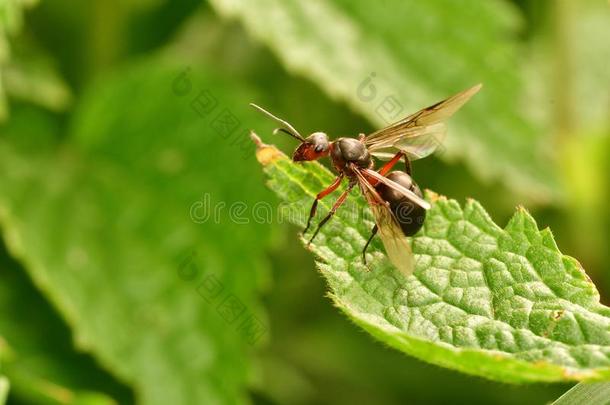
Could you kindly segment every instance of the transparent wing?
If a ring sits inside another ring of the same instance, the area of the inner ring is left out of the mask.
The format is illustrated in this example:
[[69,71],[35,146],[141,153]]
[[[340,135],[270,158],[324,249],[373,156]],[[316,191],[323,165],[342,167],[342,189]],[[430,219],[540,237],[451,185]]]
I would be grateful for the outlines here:
[[357,172],[360,187],[370,207],[376,222],[379,235],[382,241],[388,257],[393,265],[401,272],[406,275],[412,274],[414,270],[414,257],[408,240],[388,206],[388,203],[382,199],[374,188],[361,173]]
[[440,140],[434,138],[435,134],[444,137],[445,129],[443,121],[449,118],[459,109],[475,94],[479,91],[482,85],[478,84],[451,97],[419,111],[405,118],[367,136],[365,140],[365,144],[371,152],[379,151],[386,154],[391,149],[398,150],[402,148],[415,159],[431,154],[440,144]]
[[407,198],[423,208],[427,210],[431,208],[430,204],[422,198],[410,190],[395,182],[373,170],[367,169],[361,169],[361,172],[373,178],[382,183],[383,183],[404,195]]
[[434,153],[443,142],[446,135],[446,125],[441,122],[429,126],[408,128],[401,131],[402,135],[398,137],[389,136],[384,139],[380,139],[369,146],[369,150],[373,156],[383,160],[388,160],[394,156],[398,150],[405,152],[411,160],[415,160],[424,158]]

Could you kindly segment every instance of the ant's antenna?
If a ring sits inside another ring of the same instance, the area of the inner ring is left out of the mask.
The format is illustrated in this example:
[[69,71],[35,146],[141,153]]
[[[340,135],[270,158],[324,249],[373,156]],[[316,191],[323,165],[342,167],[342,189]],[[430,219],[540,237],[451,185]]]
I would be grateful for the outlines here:
[[301,142],[305,142],[305,138],[290,124],[288,122],[281,119],[275,116],[261,107],[253,103],[250,103],[250,107],[251,106],[270,118],[282,125],[283,126],[274,130],[274,135],[278,132],[282,132],[287,134],[293,137]]

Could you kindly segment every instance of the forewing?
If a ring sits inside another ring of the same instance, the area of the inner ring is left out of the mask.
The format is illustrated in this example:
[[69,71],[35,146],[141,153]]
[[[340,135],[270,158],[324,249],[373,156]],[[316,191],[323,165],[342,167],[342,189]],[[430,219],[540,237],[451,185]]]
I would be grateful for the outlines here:
[[406,275],[412,274],[414,270],[414,257],[408,240],[388,206],[387,202],[383,201],[377,192],[361,174],[358,174],[360,187],[369,204],[378,228],[378,233],[382,241],[388,257],[392,264],[402,273]]
[[369,150],[373,156],[383,160],[390,160],[396,153],[398,149],[408,154],[409,160],[415,160],[424,158],[434,153],[443,142],[446,135],[446,125],[442,122],[422,127],[418,126],[402,130],[402,136],[397,137],[393,136],[389,136],[371,143]]
[[418,205],[427,210],[431,208],[430,204],[422,198],[410,190],[399,184],[393,181],[373,170],[367,169],[362,169],[362,172],[378,181],[383,183],[404,195],[407,198]]
[[[478,84],[449,98],[421,110],[405,118],[371,134],[366,137],[365,143],[371,152],[378,151],[385,149],[382,153],[388,153],[387,148],[402,149],[410,153],[409,146],[412,143],[420,145],[430,143],[424,150],[427,154],[419,153],[426,156],[433,152],[441,142],[430,142],[431,138],[435,132],[444,132],[444,128],[437,125],[453,115],[459,109],[475,94],[479,91],[482,85]],[[417,158],[418,154],[414,153],[414,157]],[[411,149],[418,149],[417,146]]]
[[385,205],[377,205],[371,209],[375,216],[379,235],[382,240],[387,255],[393,265],[401,272],[406,275],[412,274],[414,270],[414,257],[408,240],[402,231],[389,208]]

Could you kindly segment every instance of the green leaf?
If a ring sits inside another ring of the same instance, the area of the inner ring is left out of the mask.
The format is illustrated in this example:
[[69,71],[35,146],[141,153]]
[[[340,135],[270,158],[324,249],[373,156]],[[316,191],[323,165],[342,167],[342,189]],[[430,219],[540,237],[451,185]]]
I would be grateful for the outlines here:
[[0,359],[3,364],[3,373],[11,380],[11,397],[30,403],[51,404],[74,404],[95,403],[100,404],[133,403],[132,395],[126,387],[120,385],[105,372],[99,368],[91,357],[75,351],[68,328],[29,281],[24,269],[8,258],[4,246],[0,245],[0,309],[4,315],[0,319],[0,330],[2,334],[0,338]]
[[579,383],[555,401],[554,400],[553,405],[578,405],[582,404],[595,405],[607,405],[610,401],[610,383],[604,382],[599,383]]
[[22,29],[24,16],[23,18],[24,9],[33,5],[38,1],[34,0],[32,1],[26,0],[5,0],[0,3],[0,122],[4,120],[8,116],[7,107],[7,102],[5,92],[5,86],[4,69],[10,58],[11,51],[9,42],[9,38],[17,34]]
[[38,4],[38,0],[5,0],[0,3],[0,122],[6,121],[9,113],[8,98],[13,97],[34,103],[54,111],[62,111],[70,104],[72,93],[43,50],[26,40],[21,39],[18,35],[24,26],[24,10]]
[[0,376],[0,405],[5,405],[8,394],[10,385],[7,378],[3,376]]
[[[520,52],[514,38],[521,22],[518,13],[506,3],[499,1],[467,1],[458,3],[440,0],[422,2],[393,0],[372,8],[367,1],[340,0],[335,2],[266,0],[253,1],[235,0],[212,0],[211,2],[222,15],[239,18],[253,35],[271,48],[290,71],[307,77],[319,84],[331,96],[344,101],[368,118],[378,128],[480,82],[484,83],[484,89],[451,120],[444,158],[461,157],[475,174],[485,180],[499,178],[524,198],[546,201],[559,190],[551,162],[544,157],[541,148],[543,131],[530,119],[521,106]],[[391,105],[401,106],[390,110]]]
[[[35,147],[15,148],[12,135],[0,145],[0,220],[9,252],[23,264],[36,284],[72,328],[77,347],[94,355],[103,367],[134,388],[137,402],[152,404],[245,403],[250,348],[265,339],[266,325],[256,296],[266,280],[264,250],[269,232],[242,212],[229,212],[232,203],[251,206],[258,201],[264,201],[268,193],[258,187],[255,159],[251,156],[252,144],[243,145],[238,132],[233,139],[222,139],[208,120],[202,119],[189,103],[203,89],[212,89],[219,102],[216,114],[227,109],[241,118],[249,109],[243,101],[251,99],[246,86],[223,74],[193,72],[192,94],[174,95],[172,84],[185,67],[169,68],[156,59],[127,68],[97,83],[79,105],[70,142],[55,153],[38,153]],[[206,221],[192,215],[193,204],[200,203],[207,192],[213,205],[226,207],[218,217]],[[231,214],[247,218],[251,224],[231,220]]]
[[[422,231],[411,241],[416,261],[416,272],[407,278],[393,268],[385,256],[380,242],[375,238],[370,254],[371,272],[361,263],[360,253],[373,225],[369,216],[355,215],[366,210],[363,197],[355,195],[322,230],[311,249],[319,257],[318,266],[330,285],[330,294],[335,304],[355,322],[378,339],[399,350],[431,363],[496,380],[510,382],[589,380],[610,378],[610,308],[600,305],[598,292],[576,260],[560,253],[549,230],[539,231],[534,219],[521,207],[503,230],[497,226],[477,202],[470,200],[462,207],[455,201],[429,193],[427,197],[433,204]],[[313,197],[334,178],[332,174],[318,163],[294,164],[274,147],[261,146],[256,154],[269,178],[269,184],[287,206],[281,211],[294,223],[304,226]],[[329,210],[333,197],[322,201],[324,209]]]
[[5,84],[6,94],[12,98],[26,101],[43,107],[56,112],[65,110],[72,101],[72,94],[70,89],[46,55],[41,49],[23,42],[17,42],[19,48],[11,60],[5,67],[2,72]]
[[[548,45],[557,47],[555,60],[548,57],[541,63],[540,70],[553,63],[557,63],[559,58],[565,58],[563,63],[558,66],[559,74],[554,84],[557,97],[564,97],[560,104],[568,106],[565,111],[557,108],[554,118],[563,124],[565,120],[571,125],[567,128],[558,128],[559,131],[579,130],[583,132],[607,129],[610,124],[606,106],[610,103],[610,95],[607,90],[610,86],[610,74],[605,63],[610,57],[610,50],[597,38],[608,38],[610,34],[610,9],[606,2],[580,2],[576,3],[552,3],[555,20],[554,25],[561,27],[560,33],[556,33],[557,38],[551,38]],[[567,77],[568,83],[560,80]],[[587,103],[580,102],[587,99]],[[567,116],[561,118],[562,113]]]

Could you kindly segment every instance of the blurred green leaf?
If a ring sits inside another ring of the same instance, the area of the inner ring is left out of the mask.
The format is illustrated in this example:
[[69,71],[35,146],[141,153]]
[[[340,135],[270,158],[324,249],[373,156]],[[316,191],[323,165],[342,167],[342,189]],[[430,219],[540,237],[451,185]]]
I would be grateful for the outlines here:
[[75,391],[71,389],[31,375],[15,374],[11,372],[11,379],[12,383],[11,390],[11,399],[16,399],[28,403],[32,403],[40,405],[115,405],[118,403],[107,395],[98,392],[79,390]]
[[35,4],[38,0],[5,0],[0,3],[0,122],[4,121],[8,115],[7,106],[7,102],[5,92],[5,86],[4,69],[10,58],[11,51],[9,41],[9,37],[16,35],[21,30],[23,23],[23,18],[24,9]]
[[24,17],[24,10],[38,3],[38,0],[3,0],[0,4],[0,62],[4,61],[7,59],[10,52],[10,48],[8,43],[9,39],[8,37],[16,34],[22,29]]
[[63,111],[68,105],[71,100],[71,92],[43,50],[17,37],[23,27],[24,11],[38,3],[38,0],[5,0],[0,3],[0,122],[5,121],[8,116],[8,96],[31,102],[56,111]]
[[570,83],[563,82],[557,83],[557,87],[574,86],[565,94],[571,98],[567,101],[573,108],[573,117],[575,126],[584,130],[593,132],[602,128],[608,129],[610,125],[610,118],[607,111],[610,106],[610,73],[607,68],[607,62],[610,58],[610,49],[601,38],[610,38],[610,9],[608,2],[598,1],[573,3],[564,1],[569,21],[556,21],[560,28],[565,30],[565,43],[560,45],[568,48],[570,60],[566,61],[564,68],[570,76]]
[[34,46],[19,42],[19,49],[3,70],[3,75],[6,93],[13,98],[30,102],[56,112],[63,111],[68,107],[72,100],[72,95],[68,86],[43,51]]
[[[323,229],[312,249],[319,257],[319,268],[329,283],[333,300],[352,320],[374,336],[391,346],[426,361],[468,373],[506,382],[588,380],[610,378],[610,308],[599,304],[599,294],[577,261],[560,253],[549,229],[539,231],[534,219],[521,207],[503,230],[499,228],[477,202],[469,200],[463,208],[455,201],[428,194],[433,203],[422,232],[411,241],[417,262],[414,275],[406,277],[397,272],[386,258],[378,241],[373,244],[371,272],[360,261],[360,253],[372,227],[371,220],[359,221],[353,213],[364,210],[364,199],[358,196]],[[270,179],[270,187],[290,206],[289,219],[303,227],[313,197],[335,177],[318,163],[296,165],[274,147],[263,146],[256,153]]]
[[610,52],[606,42],[598,39],[610,37],[610,6],[604,1],[576,2],[565,0],[552,2],[529,3],[527,7],[543,7],[544,11],[532,26],[537,32],[528,45],[529,49],[525,65],[528,76],[525,84],[532,109],[547,128],[552,128],[552,139],[547,146],[557,158],[556,170],[565,191],[564,206],[555,212],[556,219],[553,229],[565,248],[576,254],[603,291],[603,284],[607,284],[607,263],[610,259],[606,252],[609,226],[599,218],[607,211],[608,189],[608,171],[605,167],[610,155],[609,143],[610,135],[610,72],[607,68]]
[[413,1],[385,1],[382,5],[371,7],[370,2],[341,0],[333,3],[325,2],[211,0],[211,4],[223,15],[240,18],[254,36],[268,45],[279,57],[289,70],[314,80],[332,96],[345,101],[362,113],[379,128],[481,81],[486,87],[451,122],[444,156],[449,159],[460,156],[478,177],[484,180],[499,178],[524,198],[535,200],[547,200],[559,190],[550,160],[543,155],[540,145],[544,140],[542,133],[521,104],[520,51],[514,38],[520,23],[518,13],[503,1],[469,1],[457,3],[441,0],[423,2]]
[[10,384],[7,378],[3,376],[0,376],[0,404],[3,405],[6,403],[7,395],[8,397],[9,388]]
[[[531,108],[538,121],[544,122],[544,126],[551,129],[553,138],[547,147],[552,148],[564,147],[563,142],[583,138],[603,131],[607,131],[610,121],[607,111],[610,104],[610,75],[606,62],[610,57],[610,50],[600,38],[608,38],[610,34],[610,7],[604,1],[574,2],[568,0],[543,3],[531,7],[541,6],[549,9],[546,16],[534,28],[539,31],[528,44],[527,56],[524,65],[525,81],[524,85]],[[559,157],[558,164],[563,163],[563,157]]]
[[0,246],[0,308],[5,315],[0,320],[1,341],[0,358],[3,362],[3,372],[12,382],[11,397],[39,404],[77,404],[88,403],[115,404],[113,397],[122,404],[134,403],[128,390],[120,385],[98,367],[92,358],[74,350],[69,330],[50,306],[28,281],[25,271],[8,258],[3,246]]
[[[219,102],[210,120],[227,111],[239,118],[249,110],[244,100],[251,100],[247,88],[232,78],[199,70],[193,72],[188,93],[175,82],[185,67],[169,67],[154,58],[98,82],[79,105],[71,141],[81,145],[64,145],[58,153],[24,152],[7,141],[0,143],[0,218],[10,254],[21,261],[36,283],[73,329],[77,346],[95,355],[104,367],[134,387],[137,400],[147,404],[245,403],[250,346],[265,338],[266,328],[257,299],[258,290],[264,285],[266,264],[263,256],[268,232],[262,223],[254,223],[251,212],[230,210],[238,204],[251,208],[269,194],[258,186],[263,175],[255,175],[257,165],[248,139],[241,140],[242,127],[228,139],[222,128],[201,117],[190,101],[208,88]],[[208,195],[214,207],[226,207],[220,214],[204,221],[205,207],[198,205]],[[203,211],[194,217],[193,207]]]
[[575,386],[564,394],[560,398],[553,402],[553,405],[578,405],[582,404],[593,405],[606,405],[610,403],[610,383],[603,382],[601,383],[580,383]]

